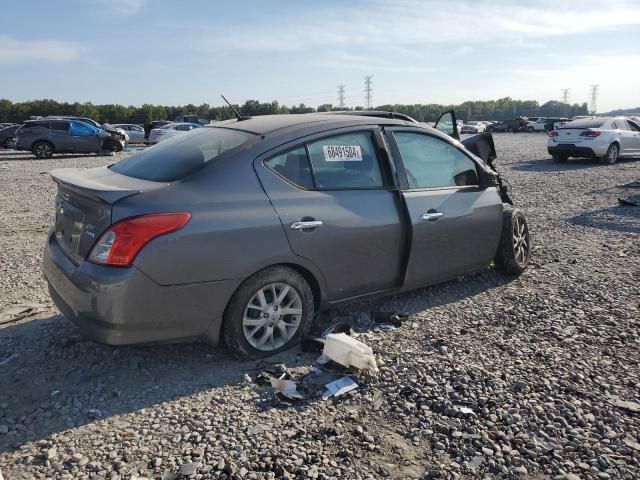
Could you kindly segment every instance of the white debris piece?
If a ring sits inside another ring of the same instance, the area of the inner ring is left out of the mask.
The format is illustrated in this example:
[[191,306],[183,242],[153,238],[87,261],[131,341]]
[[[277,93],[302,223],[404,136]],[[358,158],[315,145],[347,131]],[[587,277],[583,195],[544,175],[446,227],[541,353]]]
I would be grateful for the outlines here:
[[358,388],[358,384],[349,376],[345,376],[336,380],[325,385],[327,389],[323,395],[323,400],[325,400],[332,396],[337,397]]
[[296,383],[290,380],[286,380],[282,378],[277,378],[271,377],[270,379],[272,387],[276,393],[279,393],[290,399],[304,399],[303,395],[298,392]]
[[331,334],[327,335],[322,355],[346,367],[352,366],[362,370],[370,370],[374,372],[378,371],[376,361],[372,349],[365,344],[343,333]]

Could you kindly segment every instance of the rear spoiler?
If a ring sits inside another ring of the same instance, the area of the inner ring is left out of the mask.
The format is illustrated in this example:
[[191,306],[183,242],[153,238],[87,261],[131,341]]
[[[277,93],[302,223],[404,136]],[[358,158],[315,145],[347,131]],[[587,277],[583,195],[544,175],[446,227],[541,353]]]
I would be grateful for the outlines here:
[[66,168],[51,170],[50,175],[59,187],[90,199],[104,203],[113,204],[122,199],[135,195],[144,191],[154,190],[166,186],[166,183],[154,182],[130,177],[113,172],[106,167],[93,168],[95,169],[83,170],[76,168]]

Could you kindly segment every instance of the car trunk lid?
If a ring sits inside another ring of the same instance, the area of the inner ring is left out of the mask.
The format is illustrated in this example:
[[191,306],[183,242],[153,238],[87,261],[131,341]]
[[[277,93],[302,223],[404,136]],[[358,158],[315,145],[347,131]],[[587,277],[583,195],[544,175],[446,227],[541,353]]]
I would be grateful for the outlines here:
[[591,129],[583,128],[558,128],[556,130],[558,134],[555,138],[556,143],[568,143],[573,144],[581,141],[585,139],[585,137],[580,135]]
[[55,202],[55,234],[60,247],[75,264],[81,263],[86,257],[97,238],[111,225],[112,207],[116,202],[131,196],[161,188],[168,184],[138,179],[113,172],[107,166],[86,170],[71,168],[57,169],[50,172],[51,176],[58,186],[58,192]]

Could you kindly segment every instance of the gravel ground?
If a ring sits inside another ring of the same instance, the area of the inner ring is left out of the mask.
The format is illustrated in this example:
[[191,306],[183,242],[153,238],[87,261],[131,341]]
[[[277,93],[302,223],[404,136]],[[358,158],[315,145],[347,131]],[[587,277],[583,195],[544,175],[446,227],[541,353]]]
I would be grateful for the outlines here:
[[114,157],[60,157],[40,162],[23,153],[0,153],[0,310],[15,303],[34,302],[47,304],[47,312],[0,328],[0,468],[6,480],[25,478],[158,479],[184,464],[198,462],[193,478],[471,478],[483,477],[558,478],[640,478],[640,246],[640,208],[618,206],[617,197],[625,192],[618,186],[640,178],[640,161],[628,160],[609,167],[579,160],[557,165],[548,160],[545,135],[505,134],[495,136],[499,168],[512,188],[513,200],[527,213],[535,246],[531,267],[519,278],[506,277],[490,269],[452,282],[385,299],[359,303],[323,314],[321,323],[352,319],[362,325],[378,310],[407,310],[413,315],[400,328],[367,330],[359,335],[385,363],[376,377],[357,377],[361,388],[337,399],[312,398],[289,404],[275,401],[269,387],[260,384],[258,374],[279,360],[301,372],[308,370],[317,355],[293,350],[267,362],[239,362],[224,351],[197,344],[127,348],[102,347],[80,337],[75,327],[53,310],[40,275],[41,250],[52,215],[54,187],[46,171],[61,166],[87,167],[111,163]]

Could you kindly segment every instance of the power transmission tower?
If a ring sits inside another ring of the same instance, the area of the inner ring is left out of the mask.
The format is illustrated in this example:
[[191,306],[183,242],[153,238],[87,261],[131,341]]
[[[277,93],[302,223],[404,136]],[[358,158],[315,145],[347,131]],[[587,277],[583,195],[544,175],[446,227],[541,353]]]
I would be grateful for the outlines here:
[[372,87],[371,87],[373,75],[369,75],[364,77],[365,83],[365,87],[364,92],[365,96],[365,100],[366,110],[371,109],[372,105]]
[[597,85],[591,85],[590,87],[591,91],[590,98],[590,113],[592,114],[596,114],[597,110],[597,100],[599,84],[595,84]]
[[570,89],[568,88],[566,88],[561,90],[562,92],[562,102],[568,104],[569,102],[569,95]]
[[338,88],[338,106],[342,111],[345,107],[345,101],[344,103],[345,97],[345,86],[343,85],[339,85]]

